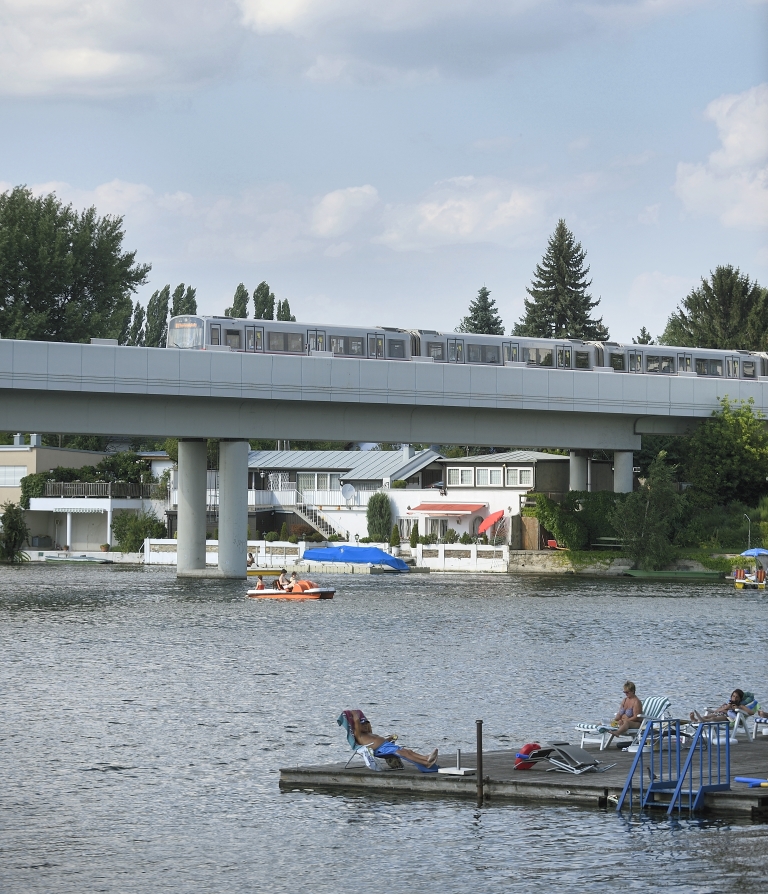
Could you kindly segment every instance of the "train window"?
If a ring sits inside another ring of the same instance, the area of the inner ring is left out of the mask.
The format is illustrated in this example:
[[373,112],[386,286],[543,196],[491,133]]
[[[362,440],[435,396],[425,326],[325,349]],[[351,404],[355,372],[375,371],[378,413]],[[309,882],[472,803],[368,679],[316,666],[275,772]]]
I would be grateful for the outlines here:
[[210,342],[212,346],[216,346],[221,344],[221,327],[218,325],[211,325],[211,335]]
[[491,346],[487,345],[482,347],[482,358],[483,362],[491,364],[498,364],[500,361],[500,351],[499,346],[495,345]]
[[522,350],[522,355],[523,361],[541,366],[549,367],[553,366],[553,350],[549,348],[542,349],[540,348],[524,348]]
[[203,344],[204,323],[200,320],[192,317],[173,318],[169,324],[167,343],[167,347],[188,348],[202,348]]
[[388,355],[390,358],[401,359],[405,359],[405,341],[400,339],[388,339]]
[[625,356],[621,353],[610,353],[610,365],[614,370],[621,371],[625,371]]
[[723,373],[723,365],[721,359],[702,359],[696,358],[696,371],[698,375],[722,377]]
[[571,348],[557,348],[557,364],[558,368],[571,368]]
[[743,377],[748,378],[756,378],[756,373],[755,369],[756,365],[754,361],[748,361],[744,360],[746,361],[742,361],[742,371]]
[[575,351],[575,369],[591,369],[589,352],[585,351]]
[[504,343],[503,346],[503,354],[505,362],[518,362],[518,344]]
[[649,373],[657,373],[670,374],[674,373],[674,358],[666,356],[646,355],[646,371]]
[[368,351],[369,357],[375,358],[384,356],[384,341],[383,337],[377,336],[368,336]]
[[471,363],[499,363],[500,353],[498,346],[467,344],[467,360]]
[[268,332],[268,343],[270,351],[297,353],[303,353],[304,349],[303,340],[303,336],[299,333]]
[[239,351],[241,348],[241,334],[239,330],[225,330],[225,344],[229,346],[231,350]]
[[436,361],[444,361],[445,347],[442,342],[427,342],[427,356],[431,357]]
[[467,361],[470,363],[481,363],[481,346],[474,344],[467,344]]

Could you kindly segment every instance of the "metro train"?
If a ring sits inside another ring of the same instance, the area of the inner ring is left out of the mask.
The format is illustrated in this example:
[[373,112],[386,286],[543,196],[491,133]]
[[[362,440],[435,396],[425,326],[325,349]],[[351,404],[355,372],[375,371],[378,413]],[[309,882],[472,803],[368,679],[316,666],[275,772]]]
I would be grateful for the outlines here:
[[545,339],[378,327],[326,326],[288,322],[185,315],[174,317],[168,323],[167,348],[229,351],[289,355],[304,355],[343,358],[500,366],[504,365],[581,370],[610,369],[620,373],[720,377],[753,380],[768,376],[768,354],[736,350],[727,351],[655,345],[630,345],[612,342],[592,342],[573,339]]

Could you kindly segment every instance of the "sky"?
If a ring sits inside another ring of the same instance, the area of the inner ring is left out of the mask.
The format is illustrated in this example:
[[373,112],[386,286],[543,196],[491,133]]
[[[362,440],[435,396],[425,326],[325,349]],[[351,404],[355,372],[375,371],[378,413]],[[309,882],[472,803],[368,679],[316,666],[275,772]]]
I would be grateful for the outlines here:
[[563,218],[587,253],[599,314],[615,340],[628,342],[644,326],[657,336],[681,300],[719,264],[732,264],[768,287],[768,0],[389,0],[66,0],[0,0],[0,191],[24,183],[39,194],[55,191],[63,201],[124,218],[125,247],[153,269],[137,296],[143,303],[165,283],[195,285],[200,313],[222,314],[240,281],[251,291],[264,279],[302,322],[454,330],[482,285],[490,289],[507,331],[523,315],[523,298],[558,220]]

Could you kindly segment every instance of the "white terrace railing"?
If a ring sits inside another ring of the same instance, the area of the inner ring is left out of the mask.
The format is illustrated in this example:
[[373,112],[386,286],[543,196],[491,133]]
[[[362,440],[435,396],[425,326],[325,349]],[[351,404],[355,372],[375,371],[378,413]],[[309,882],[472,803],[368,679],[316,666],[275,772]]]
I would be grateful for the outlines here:
[[146,484],[123,482],[64,482],[46,481],[45,486],[45,497],[86,497],[139,498],[160,500],[166,498],[167,492],[165,485],[156,483]]
[[[330,491],[305,491],[300,493],[293,489],[285,490],[248,490],[248,508],[252,510],[274,507],[293,508],[300,504],[310,505],[320,508],[365,508],[375,491],[357,491],[353,497],[346,501],[340,490]],[[210,488],[207,491],[206,502],[210,511],[218,506],[218,490]],[[174,486],[169,492],[171,506],[178,506],[178,491]]]

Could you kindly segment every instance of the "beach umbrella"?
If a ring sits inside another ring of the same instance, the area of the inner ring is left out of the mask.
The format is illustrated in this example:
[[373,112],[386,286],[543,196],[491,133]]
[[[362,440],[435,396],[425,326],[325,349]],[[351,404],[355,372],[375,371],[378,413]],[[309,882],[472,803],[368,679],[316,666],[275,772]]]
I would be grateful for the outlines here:
[[768,549],[756,547],[756,548],[749,549],[739,554],[744,557],[749,557],[768,556]]

